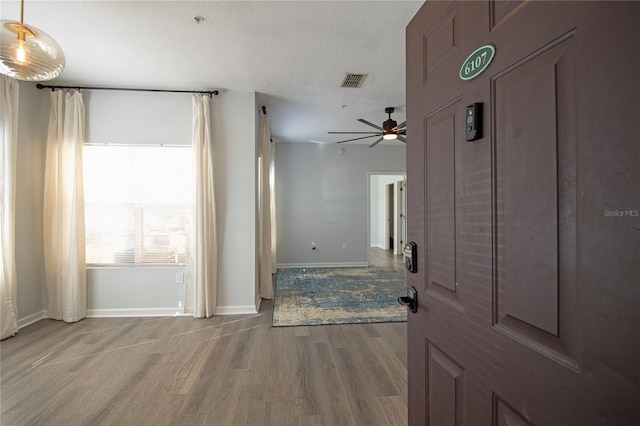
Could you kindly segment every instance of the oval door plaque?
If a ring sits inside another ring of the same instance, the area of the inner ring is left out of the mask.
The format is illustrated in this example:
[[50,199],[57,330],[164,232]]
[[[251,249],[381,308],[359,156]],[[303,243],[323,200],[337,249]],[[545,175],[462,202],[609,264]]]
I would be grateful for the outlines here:
[[490,44],[482,46],[469,55],[460,68],[459,75],[460,79],[464,81],[472,80],[481,74],[490,64],[495,54],[495,47]]

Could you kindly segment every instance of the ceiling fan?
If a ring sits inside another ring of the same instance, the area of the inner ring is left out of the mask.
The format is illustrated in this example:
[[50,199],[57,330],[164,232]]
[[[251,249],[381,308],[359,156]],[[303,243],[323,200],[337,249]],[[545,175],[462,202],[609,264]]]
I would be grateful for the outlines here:
[[382,127],[374,124],[366,120],[362,119],[356,120],[380,130],[377,132],[328,132],[328,134],[369,134],[367,136],[344,140],[335,143],[343,143],[375,137],[380,137],[375,141],[368,147],[374,147],[382,141],[385,140],[394,140],[396,139],[402,142],[406,143],[406,139],[402,136],[406,135],[406,121],[398,125],[396,121],[391,118],[391,114],[395,111],[395,107],[386,107],[385,111],[390,117],[384,122]]

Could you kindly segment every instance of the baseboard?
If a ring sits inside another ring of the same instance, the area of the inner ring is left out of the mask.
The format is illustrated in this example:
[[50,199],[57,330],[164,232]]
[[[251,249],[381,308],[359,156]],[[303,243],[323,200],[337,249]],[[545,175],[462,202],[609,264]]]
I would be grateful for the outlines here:
[[328,268],[351,267],[367,267],[369,266],[367,262],[338,262],[336,263],[289,263],[277,264],[277,268],[283,269],[298,268]]
[[[86,318],[131,317],[157,317],[180,316],[192,316],[192,314],[184,313],[181,308],[141,308],[119,309],[87,309]],[[260,304],[262,299],[258,298],[255,306],[248,305],[246,306],[226,306],[216,308],[216,315],[256,314],[259,310]],[[18,328],[21,329],[47,317],[47,310],[42,311],[29,315],[18,320]]]
[[217,306],[216,308],[215,315],[230,315],[251,314],[255,314],[258,312],[255,305],[242,305],[240,306]]
[[22,318],[19,318],[17,322],[18,326],[18,329],[21,329],[30,325],[42,319],[46,319],[47,317],[47,310],[43,310],[35,313]]
[[182,308],[174,307],[169,307],[165,308],[138,308],[116,309],[87,309],[87,317],[90,318],[124,317],[157,317],[180,316],[193,316],[190,314],[185,314]]
[[[173,307],[175,308],[142,308],[120,309],[87,309],[87,318],[127,317],[158,317],[181,316],[192,316],[192,314],[184,313],[182,308]],[[257,314],[256,306],[250,305],[245,306],[220,306],[216,307],[215,315]]]

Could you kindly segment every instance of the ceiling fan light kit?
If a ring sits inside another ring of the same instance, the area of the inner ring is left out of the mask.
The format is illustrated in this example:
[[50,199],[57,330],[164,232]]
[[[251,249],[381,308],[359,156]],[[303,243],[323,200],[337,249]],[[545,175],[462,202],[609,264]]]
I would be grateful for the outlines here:
[[0,20],[0,73],[19,80],[30,81],[43,81],[50,80],[61,74],[65,64],[65,58],[61,47],[46,33],[34,27],[24,23],[24,0],[21,0],[20,22],[5,20]]
[[406,121],[398,125],[396,121],[391,118],[391,114],[395,111],[395,107],[387,107],[384,112],[388,114],[388,119],[384,122],[382,127],[376,125],[366,120],[362,119],[357,120],[378,130],[378,132],[328,132],[328,134],[367,134],[370,136],[366,136],[335,142],[339,144],[374,137],[379,137],[376,141],[372,143],[369,147],[374,147],[382,141],[385,140],[398,140],[406,144],[406,139],[402,136],[406,135]]

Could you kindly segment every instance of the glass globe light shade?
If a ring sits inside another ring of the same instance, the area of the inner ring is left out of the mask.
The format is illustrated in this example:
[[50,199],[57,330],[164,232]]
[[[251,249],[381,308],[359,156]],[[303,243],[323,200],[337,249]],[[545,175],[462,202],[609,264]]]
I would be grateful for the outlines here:
[[0,20],[0,72],[13,78],[26,81],[43,81],[50,80],[58,76],[63,70],[65,63],[64,53],[60,47],[49,35],[34,27],[18,22],[6,20]]

